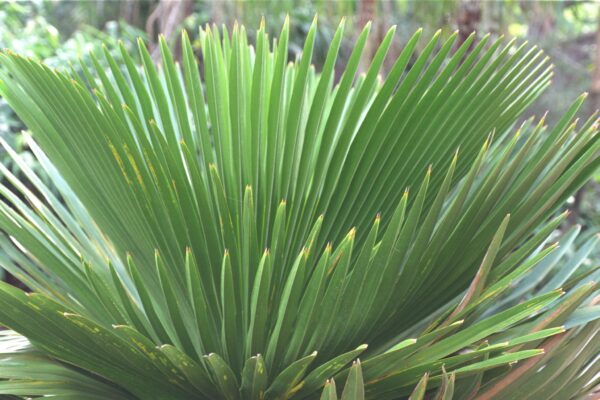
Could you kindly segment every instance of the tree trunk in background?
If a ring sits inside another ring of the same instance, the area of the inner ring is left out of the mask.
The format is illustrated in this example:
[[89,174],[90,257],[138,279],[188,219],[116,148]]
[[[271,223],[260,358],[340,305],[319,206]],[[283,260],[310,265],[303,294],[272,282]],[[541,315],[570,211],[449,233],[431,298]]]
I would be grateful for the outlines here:
[[360,34],[365,25],[370,21],[372,22],[370,37],[365,47],[360,63],[359,69],[362,73],[367,70],[374,54],[374,52],[377,47],[376,39],[374,34],[376,31],[376,24],[377,0],[359,0],[357,6],[356,27],[357,34]]
[[521,9],[525,11],[528,16],[528,36],[537,42],[543,41],[550,33],[554,29],[556,21],[555,21],[557,10],[556,5],[551,2],[546,3],[536,2],[521,2]]
[[459,3],[459,7],[457,20],[458,38],[456,44],[456,48],[460,47],[471,34],[472,32],[476,31],[482,17],[482,13],[480,0],[461,0]]
[[599,17],[598,25],[596,33],[595,66],[594,71],[592,77],[592,82],[590,90],[589,103],[590,111],[593,112],[600,109],[600,19]]
[[213,1],[211,7],[211,15],[212,19],[211,23],[214,23],[218,25],[222,23],[223,23],[223,17],[224,13],[223,6],[222,2],[218,1]]
[[141,23],[140,18],[140,7],[141,3],[138,1],[124,1],[120,3],[119,17],[129,24],[135,26],[140,26]]
[[[153,58],[155,61],[159,59],[158,35],[163,34],[169,40],[173,40],[185,18],[191,14],[193,10],[193,4],[192,0],[181,0],[177,1],[169,0],[160,0],[158,4],[146,22],[146,31],[148,35],[149,45],[149,49]],[[173,47],[175,58],[179,60],[181,53],[180,43],[178,39],[176,43]]]
[[[591,79],[591,85],[588,99],[589,115],[600,109],[600,14],[597,26],[595,44],[594,68]],[[571,213],[568,219],[569,224],[577,223],[581,212],[581,205],[585,193],[596,185],[598,184],[593,181],[587,183],[575,193],[573,203],[571,207]]]

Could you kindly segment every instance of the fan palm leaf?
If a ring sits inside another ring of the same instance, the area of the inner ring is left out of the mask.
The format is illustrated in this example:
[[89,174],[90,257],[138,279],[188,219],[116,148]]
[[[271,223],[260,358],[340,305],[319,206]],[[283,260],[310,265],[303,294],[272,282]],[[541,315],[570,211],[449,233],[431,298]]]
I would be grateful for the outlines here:
[[[569,258],[546,241],[567,216],[556,212],[600,165],[596,116],[580,123],[573,121],[586,96],[580,96],[552,129],[531,119],[515,130],[515,122],[551,80],[551,67],[539,49],[486,37],[476,43],[474,34],[458,47],[456,34],[441,42],[439,31],[417,51],[421,31],[413,34],[384,80],[378,77],[395,32],[388,31],[364,75],[357,73],[371,26],[361,32],[339,81],[334,80],[334,68],[344,30],[343,21],[334,35],[322,72],[310,65],[317,23],[315,19],[298,60],[288,61],[288,22],[272,43],[261,25],[254,46],[250,45],[244,27],[235,26],[231,34],[211,26],[201,31],[202,71],[185,32],[181,64],[175,62],[164,39],[159,42],[163,61],[157,67],[140,41],[140,67],[122,46],[120,60],[104,52],[109,69],[98,66],[82,76],[60,71],[6,51],[1,56],[0,92],[34,133],[29,145],[59,190],[57,196],[4,144],[30,182],[19,182],[5,167],[1,170],[13,187],[1,186],[2,265],[34,290],[30,294],[4,284],[0,286],[0,322],[14,330],[1,336],[0,393],[22,396],[52,395],[61,398],[201,399],[374,398],[423,397],[426,390],[437,390],[436,398],[467,397],[479,391],[481,398],[511,398],[515,389],[507,381],[543,382],[574,397],[594,379],[589,373],[596,345],[595,267],[578,268],[598,239],[593,238]],[[560,239],[571,244],[578,232],[575,228]],[[537,272],[553,278],[539,285]],[[547,389],[533,385],[531,395]],[[557,351],[557,342],[573,351]],[[568,368],[559,362],[571,356]],[[525,359],[512,371],[506,367]]]

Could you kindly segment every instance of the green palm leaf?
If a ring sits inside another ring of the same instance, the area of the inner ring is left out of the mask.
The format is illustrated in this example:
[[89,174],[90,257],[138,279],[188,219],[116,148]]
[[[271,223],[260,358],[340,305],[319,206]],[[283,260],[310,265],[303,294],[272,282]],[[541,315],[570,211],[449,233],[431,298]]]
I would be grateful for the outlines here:
[[[595,347],[590,345],[599,311],[589,300],[597,292],[595,267],[578,268],[596,242],[593,238],[570,259],[545,242],[567,214],[554,215],[564,202],[598,168],[600,144],[595,117],[579,124],[572,121],[585,99],[580,96],[553,129],[529,119],[513,134],[513,124],[550,81],[551,67],[538,49],[486,37],[476,43],[473,35],[456,48],[456,34],[440,44],[439,33],[419,47],[421,31],[411,37],[384,80],[378,78],[395,30],[388,31],[365,74],[357,74],[370,26],[361,31],[339,82],[334,83],[334,68],[345,25],[340,23],[320,74],[310,65],[317,23],[315,18],[300,58],[288,62],[288,21],[272,43],[262,25],[251,47],[244,28],[236,25],[230,35],[211,26],[201,31],[202,71],[186,33],[182,37],[182,64],[176,63],[164,40],[160,44],[162,63],[156,67],[141,41],[139,47],[141,66],[122,48],[120,60],[105,52],[109,69],[98,66],[83,79],[5,51],[1,56],[0,92],[34,133],[29,145],[59,190],[57,196],[4,144],[30,182],[19,182],[5,167],[1,170],[13,188],[0,186],[5,202],[0,203],[1,264],[35,291],[34,295],[0,284],[0,322],[15,331],[0,336],[0,393],[21,396],[51,395],[61,398],[199,399],[376,398],[423,397],[427,391],[440,400],[480,392],[483,398],[510,398],[515,388],[505,383],[524,378],[574,397],[586,390]],[[582,356],[559,365],[573,353],[548,351],[559,340]],[[567,231],[561,241],[571,243],[578,232]],[[525,359],[511,372],[508,366]],[[561,380],[552,379],[567,367]]]

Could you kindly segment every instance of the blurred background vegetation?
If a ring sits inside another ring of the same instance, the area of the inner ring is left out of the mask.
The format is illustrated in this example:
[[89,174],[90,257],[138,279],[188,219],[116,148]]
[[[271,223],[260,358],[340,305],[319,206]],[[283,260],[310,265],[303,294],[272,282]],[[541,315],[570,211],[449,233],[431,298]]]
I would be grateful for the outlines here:
[[[50,66],[63,68],[70,65],[76,72],[82,72],[79,60],[85,65],[91,65],[90,52],[101,52],[103,43],[113,52],[119,39],[133,52],[138,37],[155,49],[158,35],[164,34],[177,53],[179,34],[184,27],[193,38],[197,37],[198,26],[213,22],[231,29],[236,20],[250,28],[257,27],[264,16],[270,34],[276,36],[287,14],[291,24],[290,52],[299,53],[306,33],[315,14],[320,17],[314,60],[317,70],[325,57],[328,44],[341,18],[346,18],[348,27],[338,69],[342,70],[345,57],[349,55],[354,38],[367,21],[373,21],[372,34],[367,54],[372,54],[388,28],[397,24],[397,34],[391,50],[392,56],[399,53],[409,36],[417,29],[422,27],[426,36],[440,29],[444,38],[458,30],[459,44],[474,30],[479,38],[488,32],[494,37],[502,35],[516,38],[517,43],[528,41],[543,48],[555,66],[553,84],[529,110],[528,115],[542,116],[548,110],[547,122],[553,123],[580,92],[590,92],[587,114],[600,108],[600,1],[452,0],[322,0],[318,1],[284,0],[224,0],[212,1],[170,0],[74,1],[70,0],[38,1],[2,0],[0,4],[0,46],[21,54],[43,60]],[[600,227],[600,174],[570,200],[571,217],[569,222],[583,224],[589,235],[597,233]],[[30,164],[34,164],[23,139],[25,126],[0,98],[0,137],[21,153]],[[11,168],[9,158],[0,152],[0,161]],[[363,62],[366,67],[370,60],[366,57]]]

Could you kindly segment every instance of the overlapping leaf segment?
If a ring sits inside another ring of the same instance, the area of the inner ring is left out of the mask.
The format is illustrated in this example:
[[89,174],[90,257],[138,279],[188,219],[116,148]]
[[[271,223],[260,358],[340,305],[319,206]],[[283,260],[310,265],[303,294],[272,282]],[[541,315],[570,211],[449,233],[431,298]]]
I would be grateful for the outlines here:
[[[550,82],[551,68],[538,49],[472,36],[457,47],[456,34],[441,42],[439,33],[423,42],[420,31],[410,38],[384,80],[379,74],[395,34],[392,28],[384,38],[365,74],[357,74],[370,27],[361,32],[338,82],[333,78],[345,24],[337,29],[320,73],[311,64],[316,28],[312,25],[298,61],[288,61],[288,23],[272,42],[261,26],[251,47],[243,26],[221,34],[215,27],[201,31],[201,69],[187,35],[183,36],[181,66],[161,40],[162,60],[157,68],[141,42],[139,67],[125,50],[117,61],[105,52],[110,69],[84,70],[84,77],[57,71],[7,51],[1,57],[1,92],[34,133],[30,146],[56,185],[54,192],[13,153],[29,182],[20,182],[4,168],[11,187],[1,187],[2,264],[35,291],[32,295],[2,284],[0,292],[0,322],[20,333],[6,332],[1,335],[0,392],[19,396],[50,395],[66,399],[300,399],[304,398],[383,399],[413,395],[414,400],[439,387],[438,398],[465,398],[479,390],[481,398],[501,398],[521,367],[519,377],[535,376],[538,391],[547,380],[576,395],[593,383],[589,367],[598,348],[595,306],[586,308],[595,292],[595,266],[584,265],[585,251],[570,261],[545,242],[565,216],[553,214],[599,165],[596,117],[577,123],[571,121],[584,100],[580,98],[553,129],[530,119],[515,135],[508,133],[522,112]],[[557,341],[578,348],[553,358],[539,355]],[[536,280],[541,265],[549,278],[541,291]],[[527,359],[508,372],[508,364]],[[582,251],[596,244],[592,238]]]

